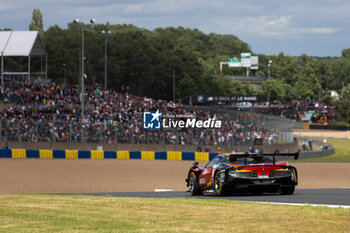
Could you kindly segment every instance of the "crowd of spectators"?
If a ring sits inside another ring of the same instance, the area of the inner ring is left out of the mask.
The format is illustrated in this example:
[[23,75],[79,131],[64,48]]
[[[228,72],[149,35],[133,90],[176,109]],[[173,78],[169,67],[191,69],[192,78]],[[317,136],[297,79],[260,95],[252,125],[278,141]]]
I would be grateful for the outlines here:
[[[189,106],[168,101],[136,96],[127,93],[119,93],[103,89],[98,86],[86,86],[85,91],[85,117],[82,125],[80,95],[79,86],[54,82],[46,83],[19,84],[15,82],[7,82],[0,93],[0,138],[5,140],[34,142],[38,141],[51,142],[80,142],[125,143],[151,143],[208,145],[241,144],[251,145],[255,138],[262,138],[265,144],[277,143],[278,132],[271,129],[266,129],[256,124],[239,122],[234,120],[227,120],[221,116],[198,109],[194,110]],[[159,110],[162,114],[194,118],[204,120],[211,118],[222,120],[222,127],[217,129],[179,128],[143,129],[143,111],[155,111]]]

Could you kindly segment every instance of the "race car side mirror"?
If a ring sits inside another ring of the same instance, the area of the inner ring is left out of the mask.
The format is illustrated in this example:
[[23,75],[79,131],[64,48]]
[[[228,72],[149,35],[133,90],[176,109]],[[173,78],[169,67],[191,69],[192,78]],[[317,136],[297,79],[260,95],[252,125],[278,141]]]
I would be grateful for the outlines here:
[[192,163],[193,168],[194,167],[198,167],[199,163],[199,162],[196,161]]

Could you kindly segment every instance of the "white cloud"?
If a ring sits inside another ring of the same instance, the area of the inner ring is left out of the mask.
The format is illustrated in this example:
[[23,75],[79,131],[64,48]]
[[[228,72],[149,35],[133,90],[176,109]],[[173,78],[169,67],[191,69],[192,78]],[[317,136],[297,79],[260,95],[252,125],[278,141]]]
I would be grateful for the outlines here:
[[[240,1],[224,0],[179,0],[175,1],[171,0],[73,0],[34,0],[30,1],[24,0],[14,0],[8,1],[0,0],[0,28],[8,27],[17,30],[26,30],[29,25],[33,8],[39,8],[43,14],[45,29],[55,24],[64,27],[75,18],[79,18],[83,22],[88,22],[93,16],[100,23],[122,24],[126,23],[153,30],[158,27],[180,26],[198,29],[207,33],[235,34],[253,47],[263,41],[270,43],[269,48],[266,42],[262,43],[266,50],[279,44],[291,46],[296,42],[308,49],[314,47],[318,54],[320,46],[324,48],[334,46],[345,48],[348,44],[350,17],[350,0],[299,0],[287,1],[267,0],[263,1],[259,0]],[[315,39],[324,46],[314,44]],[[336,40],[342,42],[337,44]]]
[[140,3],[142,4],[136,4],[126,5],[123,10],[123,13],[129,14],[128,13],[134,14],[143,13],[145,5],[146,4]]
[[334,28],[313,28],[309,29],[310,32],[314,34],[332,34],[336,32],[336,29]]
[[11,4],[4,3],[0,3],[0,11],[14,9],[15,7],[15,5]]
[[[234,19],[215,20],[214,24],[216,25],[215,29],[221,31],[221,33],[230,33],[238,35],[244,35],[276,37],[278,38],[312,34],[331,34],[337,31],[335,28],[329,27],[297,27],[293,26],[293,16],[290,15],[286,16],[270,16],[248,17],[242,17]],[[212,23],[209,27],[215,27]],[[207,26],[206,30],[210,30]]]
[[262,23],[264,23],[263,27],[261,29],[262,33],[265,34],[276,34],[285,33],[288,29],[288,25],[289,25],[292,18],[292,16],[285,16],[275,17],[272,19],[268,19],[270,18],[266,16],[262,18]]

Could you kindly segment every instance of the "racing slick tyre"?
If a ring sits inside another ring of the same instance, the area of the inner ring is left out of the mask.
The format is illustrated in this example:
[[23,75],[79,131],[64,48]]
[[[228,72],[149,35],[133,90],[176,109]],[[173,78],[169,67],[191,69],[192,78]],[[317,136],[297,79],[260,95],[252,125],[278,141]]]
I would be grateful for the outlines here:
[[224,186],[223,182],[225,174],[224,172],[216,172],[214,178],[214,191],[216,195],[220,196],[224,196],[233,194],[233,187],[228,186]]
[[290,185],[292,186],[282,187],[281,188],[281,195],[290,195],[294,193],[295,189],[295,185]]
[[193,173],[195,172],[191,172],[189,176],[189,190],[192,196],[197,195],[201,195],[202,193],[200,189],[199,185],[197,181],[197,176]]

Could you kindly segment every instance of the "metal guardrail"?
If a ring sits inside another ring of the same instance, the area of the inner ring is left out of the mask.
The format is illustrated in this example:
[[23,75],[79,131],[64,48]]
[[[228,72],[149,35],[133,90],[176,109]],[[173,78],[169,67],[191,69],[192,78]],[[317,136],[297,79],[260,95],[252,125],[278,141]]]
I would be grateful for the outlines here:
[[346,131],[350,130],[350,126],[339,126],[327,125],[311,124],[310,125],[309,129],[324,130],[331,130]]
[[304,129],[305,122],[299,122],[295,121],[294,124],[294,129]]

